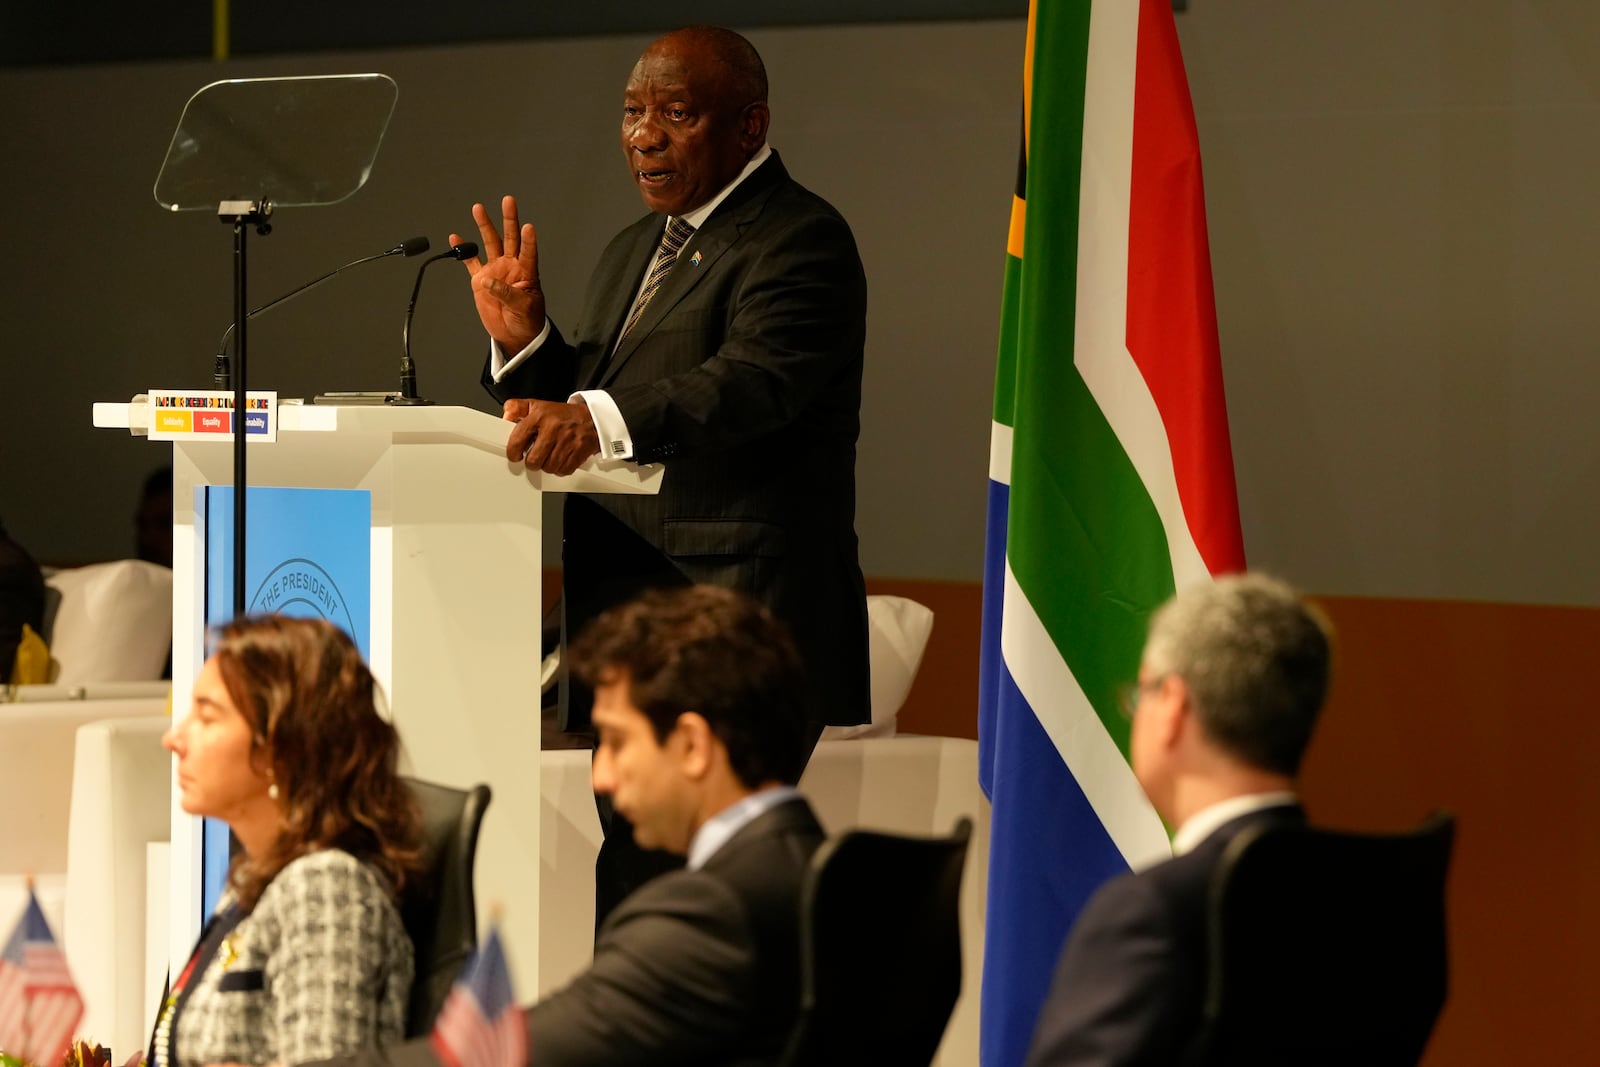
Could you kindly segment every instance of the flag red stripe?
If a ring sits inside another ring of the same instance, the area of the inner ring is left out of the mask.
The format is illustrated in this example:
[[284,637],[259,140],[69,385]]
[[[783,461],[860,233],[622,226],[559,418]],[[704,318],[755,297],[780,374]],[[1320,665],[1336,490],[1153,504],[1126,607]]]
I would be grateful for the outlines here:
[[70,993],[56,993],[33,998],[29,1021],[29,1047],[28,1058],[39,1064],[52,1064],[60,1061],[82,1014],[82,1003],[75,991]]
[[430,1043],[437,1056],[449,1067],[526,1067],[526,1037],[523,1028],[523,1013],[516,1005],[510,983],[510,977],[496,931],[491,931],[484,944],[454,986],[434,1025]]
[[1143,375],[1165,427],[1184,515],[1201,557],[1212,575],[1244,569],[1244,556],[1222,378],[1197,131],[1169,0],[1141,0],[1138,27],[1129,218],[1127,340],[1129,351]]
[[430,1048],[446,1067],[463,1067],[453,1048],[444,1039],[437,1026],[430,1035]]
[[5,962],[0,962],[0,1043],[4,1042],[8,1036],[19,1032],[26,1009],[23,988],[23,976],[17,968]]
[[527,1060],[526,1040],[527,1034],[522,1010],[517,1008],[500,1015],[495,1024],[499,1044],[503,1050],[501,1063],[523,1064]]
[[[454,1046],[460,1048],[476,1033],[487,1028],[487,1023],[475,999],[461,990],[454,990],[435,1024],[435,1029]],[[470,1061],[471,1057],[463,1056],[464,1060]]]
[[525,1033],[520,1010],[509,1010],[492,1021],[486,1018],[476,998],[459,987],[449,998],[436,1023],[431,1045],[449,1067],[494,1067],[498,1065],[519,1064],[525,1061]]

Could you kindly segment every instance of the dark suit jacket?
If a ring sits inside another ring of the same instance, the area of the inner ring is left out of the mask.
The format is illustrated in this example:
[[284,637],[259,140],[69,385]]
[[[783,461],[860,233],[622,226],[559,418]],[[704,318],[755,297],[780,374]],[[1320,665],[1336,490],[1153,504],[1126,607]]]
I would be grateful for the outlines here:
[[667,464],[660,495],[572,497],[566,509],[564,564],[568,631],[643,586],[702,581],[741,589],[765,603],[794,633],[810,679],[812,720],[849,725],[869,719],[866,609],[855,531],[855,452],[859,423],[866,303],[864,272],[848,224],[832,207],[792,180],[775,154],[733,191],[690,239],[633,330],[608,357],[665,226],[664,215],[649,214],[613,239],[590,280],[584,310],[570,341],[554,329],[542,348],[497,384],[484,369],[484,383],[495,398],[532,397],[563,401],[578,388],[600,388],[611,394],[627,423],[639,462]]
[[1137,874],[1126,874],[1108,881],[1090,899],[1072,927],[1034,1033],[1025,1067],[1170,1067],[1179,1063],[1199,1030],[1205,993],[1207,900],[1211,873],[1229,841],[1244,828],[1263,822],[1305,822],[1302,808],[1288,805],[1250,813],[1221,826],[1193,850]]
[[[700,870],[669,873],[644,884],[611,914],[598,936],[593,964],[563,989],[527,1009],[528,1067],[623,1067],[676,1064],[756,1066],[777,1063],[796,1020],[799,997],[799,895],[810,858],[823,841],[823,832],[804,799],[774,807],[740,830]],[[440,1067],[426,1038],[326,1063],[332,1067]]]

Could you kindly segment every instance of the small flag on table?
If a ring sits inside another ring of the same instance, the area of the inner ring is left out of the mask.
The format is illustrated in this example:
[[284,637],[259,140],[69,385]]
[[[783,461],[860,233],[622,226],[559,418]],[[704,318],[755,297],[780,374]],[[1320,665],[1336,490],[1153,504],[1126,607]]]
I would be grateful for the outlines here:
[[60,1063],[82,1016],[83,1003],[67,967],[65,955],[56,943],[30,884],[27,907],[0,954],[0,1049],[19,1059],[45,1065]]
[[527,1040],[522,1009],[515,1000],[507,962],[497,928],[492,926],[484,941],[466,965],[439,1014],[430,1040],[434,1052],[447,1067],[524,1067],[527,1059]]

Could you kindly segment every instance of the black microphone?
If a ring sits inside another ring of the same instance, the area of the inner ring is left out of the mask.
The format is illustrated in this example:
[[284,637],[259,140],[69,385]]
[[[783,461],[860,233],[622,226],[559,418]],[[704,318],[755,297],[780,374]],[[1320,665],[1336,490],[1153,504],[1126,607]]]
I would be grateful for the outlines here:
[[[316,278],[277,298],[249,311],[246,318],[252,319],[269,309],[327,281],[349,268],[380,259],[397,255],[409,257],[427,252],[431,244],[426,236],[418,236],[406,240],[384,252],[354,260]],[[228,326],[219,343],[219,350],[214,363],[213,381],[217,389],[231,389],[231,372],[228,356],[229,341],[237,326],[236,322]]]
[[409,346],[409,334],[424,272],[434,262],[447,258],[461,261],[478,255],[478,246],[471,242],[463,242],[441,253],[429,257],[419,267],[404,319],[400,394],[391,401],[395,404],[406,405],[431,404],[428,400],[420,399],[417,392],[416,373]]

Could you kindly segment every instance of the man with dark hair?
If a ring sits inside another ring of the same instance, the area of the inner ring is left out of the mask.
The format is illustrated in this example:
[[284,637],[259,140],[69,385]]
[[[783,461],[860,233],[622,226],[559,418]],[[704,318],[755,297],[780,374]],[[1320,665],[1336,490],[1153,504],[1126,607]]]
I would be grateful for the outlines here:
[[[528,1062],[539,1067],[622,1067],[646,1064],[776,1064],[796,1019],[799,996],[799,893],[810,859],[825,836],[807,803],[790,784],[801,764],[794,742],[804,731],[803,679],[797,655],[782,626],[764,608],[730,590],[702,586],[650,593],[600,616],[571,648],[575,666],[595,687],[594,719],[599,735],[592,783],[633,820],[642,841],[687,857],[687,868],[654,879],[630,895],[610,916],[599,933],[591,966],[567,986],[527,1009]],[[427,1039],[330,1062],[345,1067],[383,1063],[438,1067]]]
[[1070,933],[1033,1037],[1026,1067],[1103,1067],[1178,1063],[1200,1027],[1207,960],[1205,910],[1212,869],[1230,840],[1247,827],[1266,822],[1304,823],[1293,786],[1326,694],[1330,671],[1330,633],[1319,615],[1284,583],[1261,575],[1237,575],[1184,591],[1154,613],[1137,680],[1126,701],[1133,719],[1129,753],[1133,771],[1156,810],[1174,831],[1174,859],[1108,881],[1089,900]]
[[[636,62],[621,97],[621,144],[629,174],[649,213],[612,239],[591,278],[582,314],[563,332],[546,312],[534,226],[520,221],[515,197],[504,197],[498,227],[482,203],[472,208],[485,260],[466,259],[476,309],[492,343],[482,382],[516,424],[508,439],[508,459],[562,475],[594,456],[667,465],[659,496],[569,494],[564,502],[563,631],[570,636],[601,611],[648,588],[704,582],[740,590],[760,601],[789,627],[807,671],[809,728],[800,739],[805,759],[826,724],[855,725],[870,719],[867,615],[855,528],[855,468],[865,337],[866,279],[850,227],[832,206],[794,181],[766,140],[770,119],[765,68],[751,42],[729,29],[701,26],[672,31],[650,44]],[[627,827],[601,808],[606,837],[597,866],[597,916],[657,868],[630,848]],[[563,679],[560,727],[571,732],[588,728],[589,693]]]
[[784,628],[750,599],[716,587],[702,586],[671,592],[653,591],[615,610],[587,630],[571,650],[572,667],[596,692],[596,719],[602,755],[608,755],[602,703],[609,712],[622,699],[644,715],[663,744],[689,713],[704,721],[727,749],[733,775],[753,787],[765,782],[796,783],[805,762],[800,746],[806,718],[802,667]]

